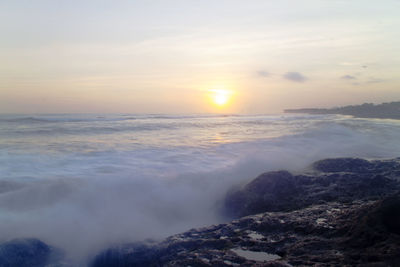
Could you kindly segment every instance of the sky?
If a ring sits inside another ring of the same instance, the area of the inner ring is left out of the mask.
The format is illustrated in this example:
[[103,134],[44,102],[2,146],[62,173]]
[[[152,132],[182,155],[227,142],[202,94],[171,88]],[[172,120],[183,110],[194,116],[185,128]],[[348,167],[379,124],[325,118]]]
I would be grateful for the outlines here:
[[[91,1],[59,0],[0,0],[0,113],[235,113],[242,114],[278,113],[287,108],[316,107],[329,107],[368,102],[377,103],[400,100],[400,0],[371,1],[367,0],[196,0]],[[222,92],[227,99],[218,104],[216,92]]]

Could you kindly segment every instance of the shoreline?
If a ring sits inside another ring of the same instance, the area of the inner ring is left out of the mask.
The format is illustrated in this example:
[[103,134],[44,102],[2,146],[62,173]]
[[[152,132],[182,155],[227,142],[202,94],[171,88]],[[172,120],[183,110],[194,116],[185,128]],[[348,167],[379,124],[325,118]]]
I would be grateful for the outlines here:
[[[286,171],[274,171],[261,174],[239,189],[232,189],[226,196],[222,196],[224,205],[221,211],[230,220],[226,223],[195,229],[173,235],[161,241],[145,241],[113,246],[99,253],[89,261],[88,266],[94,267],[111,266],[174,266],[178,265],[207,266],[300,266],[309,265],[330,266],[336,264],[358,266],[381,266],[400,261],[400,219],[397,215],[400,210],[400,158],[381,160],[368,160],[356,158],[331,158],[312,163],[311,169],[297,175]],[[65,257],[63,252],[36,239],[16,239],[1,244],[0,263],[12,266],[82,266]],[[371,243],[371,235],[375,241]]]
[[289,109],[285,109],[283,113],[298,113],[303,114],[326,115],[332,114],[343,115],[349,115],[358,118],[383,119],[389,119],[400,120],[400,102],[396,102],[384,103],[376,105],[369,103],[365,103],[361,105],[349,106],[340,107],[332,108],[311,108]]
[[350,116],[354,118],[369,119],[381,119],[396,120],[396,121],[400,120],[400,115],[398,116],[388,116],[384,117],[372,116],[366,116],[349,114],[339,113],[309,113],[300,111],[296,112],[292,111],[287,111],[285,110],[284,114],[293,114],[312,115],[337,115]]
[[[336,265],[367,266],[386,266],[400,261],[400,219],[397,213],[400,209],[400,158],[385,160],[367,160],[355,158],[334,158],[314,162],[312,171],[296,175],[283,171],[268,172],[260,175],[240,189],[229,193],[225,199],[225,213],[231,215],[232,221],[227,223],[192,230],[172,236],[159,243],[139,243],[122,245],[103,251],[92,261],[91,267],[116,266],[188,266],[301,266],[308,265],[329,266]],[[371,235],[375,241],[371,243]]]

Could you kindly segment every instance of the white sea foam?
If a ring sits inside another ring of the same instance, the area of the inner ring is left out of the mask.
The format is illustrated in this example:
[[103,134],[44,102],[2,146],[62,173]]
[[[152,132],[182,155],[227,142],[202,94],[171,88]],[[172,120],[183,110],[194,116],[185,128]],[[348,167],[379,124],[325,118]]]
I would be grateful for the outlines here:
[[61,248],[76,259],[84,260],[113,243],[137,241],[149,238],[160,238],[194,227],[217,223],[223,219],[218,216],[218,206],[229,188],[249,180],[264,171],[280,169],[300,170],[315,160],[328,157],[353,156],[372,158],[383,158],[398,157],[400,149],[400,122],[391,120],[356,119],[340,116],[280,116],[208,116],[124,115],[101,115],[70,115],[0,116],[0,241],[20,237],[36,237]]

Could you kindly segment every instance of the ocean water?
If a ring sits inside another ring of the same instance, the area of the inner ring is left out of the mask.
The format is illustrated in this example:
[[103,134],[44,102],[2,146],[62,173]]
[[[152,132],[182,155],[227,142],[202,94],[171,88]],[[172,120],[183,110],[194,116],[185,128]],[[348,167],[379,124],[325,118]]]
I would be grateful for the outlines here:
[[0,241],[21,237],[35,237],[66,251],[67,255],[79,262],[83,262],[111,244],[161,238],[196,227],[222,222],[226,218],[221,218],[218,212],[225,194],[232,187],[246,182],[265,171],[283,169],[295,172],[305,170],[313,161],[324,158],[348,156],[370,158],[391,158],[400,156],[400,122],[394,120],[360,119],[336,115],[264,115],[250,116],[228,115],[185,115],[81,114],[42,115],[0,115]]

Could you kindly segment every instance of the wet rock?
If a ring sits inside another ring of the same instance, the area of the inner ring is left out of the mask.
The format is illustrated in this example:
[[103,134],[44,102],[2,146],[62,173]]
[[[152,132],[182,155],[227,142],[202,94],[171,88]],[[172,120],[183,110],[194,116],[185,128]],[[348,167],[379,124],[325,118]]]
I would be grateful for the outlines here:
[[372,245],[376,245],[377,242],[386,241],[394,236],[397,241],[400,241],[400,195],[395,195],[378,202],[372,209],[358,211],[358,212],[350,222],[349,230],[350,238],[346,241],[353,246],[360,247]]
[[396,196],[386,199],[381,203],[375,211],[373,211],[373,214],[377,214],[376,215],[378,219],[387,230],[391,233],[395,234],[400,235],[400,195],[396,195]]
[[40,267],[44,266],[48,264],[51,258],[53,250],[48,245],[41,241],[36,239],[16,239],[11,241],[0,244],[0,267],[12,267],[16,266],[25,267]]
[[[133,244],[107,250],[99,254],[92,262],[92,267],[115,266],[294,266],[398,266],[400,261],[400,230],[399,159],[382,161],[373,161],[341,159],[314,164],[318,170],[300,175],[293,175],[285,171],[264,173],[240,189],[228,194],[226,201],[226,210],[240,218],[227,223],[188,231],[184,233],[172,236],[158,243],[150,244]],[[332,166],[337,162],[341,168]]]
[[120,267],[129,266],[160,266],[158,259],[160,255],[158,249],[141,243],[136,243],[134,244],[129,244],[109,249],[103,252],[96,257],[92,264],[93,266],[102,267],[111,267],[116,266]]
[[368,172],[374,165],[369,161],[364,159],[354,158],[336,158],[332,159],[326,159],[318,161],[313,164],[313,168],[319,171],[324,172],[354,172],[361,173]]
[[278,171],[276,172],[270,172],[262,174],[238,191],[230,192],[226,198],[225,203],[226,208],[225,213],[233,217],[240,217],[267,211],[278,211],[295,209],[299,207],[295,200],[299,193],[299,189],[293,176],[293,175],[286,171]]
[[321,172],[330,173],[347,172],[361,174],[380,174],[385,176],[389,176],[393,178],[397,177],[398,178],[400,174],[400,158],[393,159],[389,160],[368,160],[356,158],[334,158],[330,159],[326,159],[318,161],[312,164],[312,167],[316,170]]
[[[144,246],[128,245],[114,249],[112,253],[104,252],[93,261],[92,267],[107,266],[253,266],[397,266],[393,263],[399,262],[400,236],[392,231],[398,231],[385,224],[387,219],[392,220],[392,210],[397,211],[397,199],[394,205],[390,197],[380,201],[356,201],[352,203],[341,203],[335,202],[313,206],[289,212],[270,212],[249,216],[221,225],[191,230],[185,233],[172,236],[159,243]],[[375,242],[364,242],[367,237],[360,233],[372,231],[375,235]],[[361,241],[362,246],[351,242],[357,239]],[[381,226],[374,226],[377,220],[382,220]],[[386,218],[388,211],[391,218]]]
[[23,267],[67,267],[74,266],[72,262],[68,259],[66,259],[64,253],[59,249],[48,245],[40,240],[32,238],[28,238],[24,239],[16,239],[9,241],[0,244],[0,267],[16,267],[14,266]]
[[235,218],[263,212],[276,211],[288,211],[306,207],[310,205],[319,204],[335,201],[344,202],[349,202],[360,199],[366,200],[371,199],[378,199],[386,195],[391,194],[399,190],[398,176],[397,173],[400,169],[400,166],[397,160],[387,161],[369,161],[362,159],[356,159],[345,158],[341,159],[330,159],[319,161],[313,164],[314,168],[321,172],[312,172],[301,175],[293,175],[286,171],[270,172],[261,175],[245,186],[237,190],[228,193],[225,199],[223,213],[228,216]]

